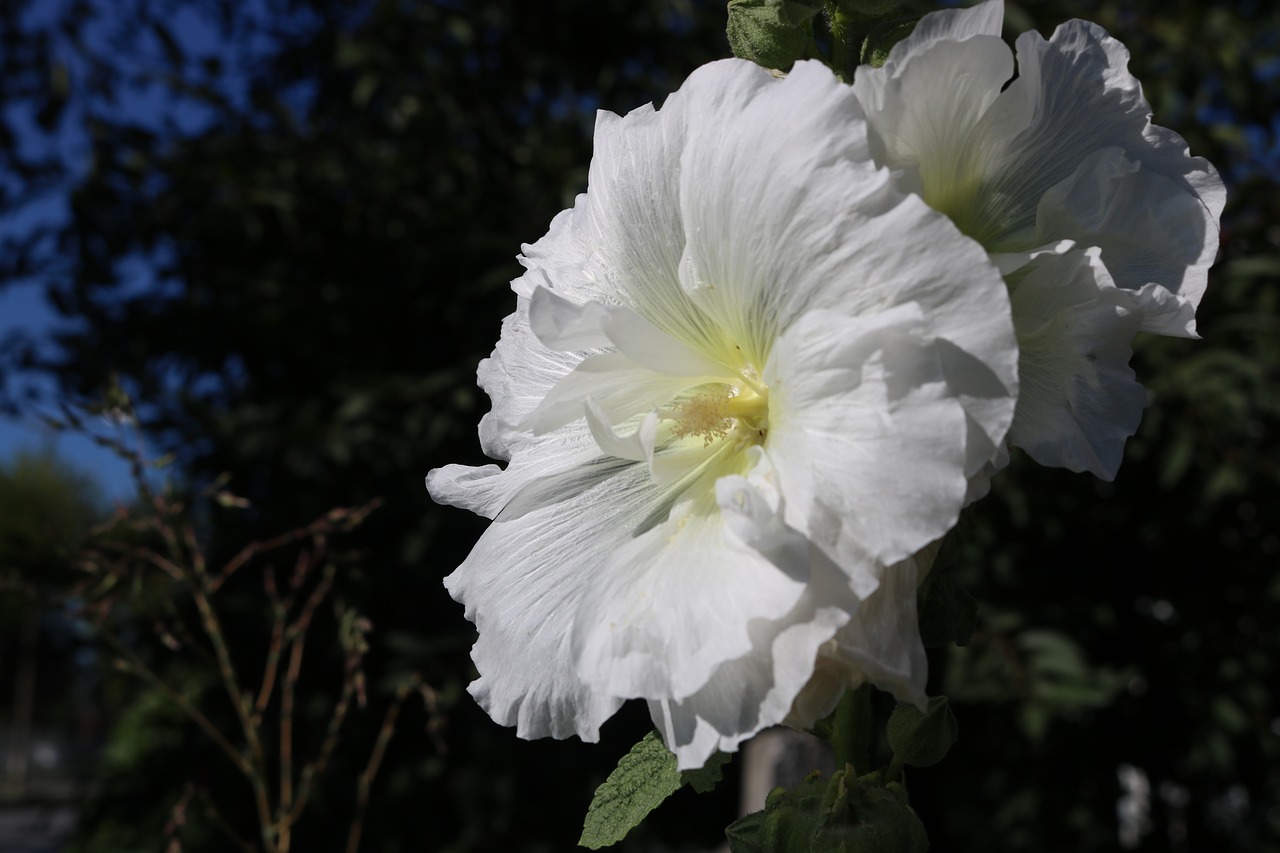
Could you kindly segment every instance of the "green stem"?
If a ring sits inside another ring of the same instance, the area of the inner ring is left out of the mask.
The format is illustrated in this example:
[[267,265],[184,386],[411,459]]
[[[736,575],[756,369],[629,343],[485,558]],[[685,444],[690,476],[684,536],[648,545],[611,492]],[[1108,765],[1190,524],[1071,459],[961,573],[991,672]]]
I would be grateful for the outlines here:
[[882,782],[902,782],[903,763],[899,757],[895,755],[887,768],[882,770],[881,777]]
[[871,770],[870,750],[872,733],[871,686],[864,684],[855,689],[846,691],[837,707],[834,717],[831,741],[835,756],[837,768],[847,764],[852,765],[856,774],[865,774]]
[[832,67],[841,80],[847,83],[852,83],[855,71],[860,59],[860,51],[857,42],[855,30],[855,18],[841,9],[841,4],[833,0],[827,4],[827,11],[832,37]]

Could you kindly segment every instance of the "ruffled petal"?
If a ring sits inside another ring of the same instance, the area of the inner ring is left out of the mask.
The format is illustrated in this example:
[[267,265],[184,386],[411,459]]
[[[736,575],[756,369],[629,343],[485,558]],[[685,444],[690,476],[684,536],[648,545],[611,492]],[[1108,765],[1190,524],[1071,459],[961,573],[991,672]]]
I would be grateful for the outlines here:
[[648,701],[652,718],[682,769],[699,768],[715,750],[734,751],[740,743],[763,729],[785,721],[796,697],[811,679],[819,648],[856,614],[860,600],[851,592],[846,576],[820,553],[815,551],[806,592],[783,618],[774,621],[758,620],[750,624],[751,651],[738,658],[722,663],[699,691],[681,700],[665,699]]
[[869,682],[900,700],[923,708],[927,703],[928,660],[919,633],[916,605],[918,588],[931,566],[938,549],[936,543],[909,558],[885,570],[880,588],[860,606],[855,616],[821,647],[812,675],[795,698],[785,721],[787,725],[800,729],[808,728],[832,712],[845,691]]
[[[1004,438],[1012,415],[1010,399],[1016,388],[1016,355],[1005,286],[981,247],[958,232],[951,222],[915,197],[899,195],[888,183],[888,172],[871,168],[852,96],[824,68],[801,62],[785,82],[761,94],[758,133],[719,132],[691,136],[685,170],[687,191],[683,199],[689,238],[681,268],[685,289],[745,361],[758,367],[767,362],[773,342],[800,316],[820,309],[855,316],[910,302],[922,306],[932,335],[956,345],[947,351],[948,377],[987,440],[975,443],[966,467],[977,472]],[[781,163],[800,160],[795,170],[734,168],[731,182],[696,182],[719,161],[745,161],[754,156]],[[850,128],[838,136],[843,144],[823,147],[801,142],[805,134],[827,140],[833,131],[813,117],[833,114]],[[787,90],[788,84],[814,92],[807,100]],[[787,154],[794,150],[811,151],[805,160]]]
[[504,319],[500,337],[492,354],[480,362],[477,372],[479,385],[490,396],[492,408],[481,420],[479,430],[482,449],[491,458],[506,460],[534,438],[525,422],[542,402],[549,390],[581,361],[581,354],[556,352],[543,345],[531,331],[528,319],[529,302],[526,297],[518,297],[516,311]]
[[1102,148],[1086,157],[1074,174],[1048,190],[1040,201],[1037,217],[1038,240],[1045,241],[1067,236],[1083,245],[1101,247],[1103,261],[1118,287],[1135,290],[1154,283],[1169,292],[1185,309],[1163,315],[1163,322],[1153,323],[1149,330],[1179,336],[1195,337],[1194,311],[1204,287],[1207,268],[1214,257],[1204,258],[1206,242],[1216,248],[1216,227],[1203,203],[1172,180],[1142,167],[1139,162],[1128,158],[1120,147]]
[[917,590],[937,549],[926,549],[927,558],[916,555],[888,568],[882,573],[880,586],[860,607],[855,618],[837,632],[829,648],[823,648],[822,657],[837,662],[898,699],[922,707],[927,703],[926,684],[928,673],[927,657],[919,631],[917,608]]
[[[744,61],[728,60],[700,67],[666,102],[660,112],[647,105],[621,118],[605,112],[598,114],[585,214],[576,226],[580,240],[593,248],[582,272],[614,301],[621,301],[669,334],[695,347],[719,340],[717,329],[691,305],[680,283],[679,263],[689,231],[680,202],[682,165],[688,134],[699,126],[709,124],[733,124],[759,91],[778,82],[765,70]],[[728,178],[722,166],[701,177],[713,181]]]
[[545,433],[586,416],[588,400],[594,400],[609,424],[615,424],[664,404],[683,391],[709,381],[707,377],[674,376],[643,368],[623,354],[616,352],[602,352],[585,358],[544,395],[542,399],[521,425],[537,433]]
[[1035,263],[1013,289],[1012,301],[1020,348],[1021,389],[1009,443],[1025,450],[1040,464],[1090,472],[1105,480],[1115,479],[1126,439],[1137,430],[1146,396],[1128,365],[1132,340],[1141,323],[1141,307],[1133,293],[1116,288],[1095,247],[1086,251],[1048,257]]
[[572,641],[573,615],[581,606],[584,591],[615,553],[630,542],[635,530],[656,514],[665,514],[674,496],[652,485],[645,466],[613,460],[611,471],[583,469],[577,486],[542,493],[543,503],[518,514],[499,513],[463,564],[444,580],[450,594],[465,605],[467,618],[475,623],[480,634],[471,654],[480,675],[469,691],[499,724],[515,725],[521,738],[578,736],[587,741],[597,740],[599,725],[620,707],[622,698],[580,678]]
[[[897,199],[888,186],[888,174],[878,173],[868,156],[862,112],[852,92],[819,63],[801,61],[783,81],[770,78],[730,122],[715,120],[722,107],[705,92],[687,106],[711,113],[690,132],[681,167],[681,209],[686,229],[680,269],[682,287],[716,331],[703,337],[705,346],[725,361],[763,365],[776,334],[818,297],[825,279],[855,253],[844,244],[848,231]],[[717,63],[707,68],[731,71],[735,67]]]
[[[1217,221],[1226,197],[1219,177],[1206,160],[1189,157],[1183,140],[1170,131],[1150,124],[1150,110],[1137,80],[1127,71],[1128,51],[1097,25],[1077,20],[1061,25],[1048,41],[1035,32],[1024,33],[1017,41],[1017,76],[1007,73],[1010,52],[998,38],[998,27],[956,26],[978,12],[950,10],[924,16],[913,34],[895,46],[883,68],[860,67],[854,87],[867,110],[877,161],[901,170],[900,185],[921,195],[994,253],[1023,253],[1050,235],[1082,242],[1088,233],[1036,226],[1041,200],[1051,188],[1075,174],[1085,158],[1102,149],[1117,147],[1132,161],[1141,165],[1145,190],[1151,178],[1165,178],[1186,195],[1173,205],[1171,188],[1156,187],[1150,197],[1134,197],[1149,208],[1139,217],[1112,218],[1107,227],[1122,232],[1116,239],[1133,244],[1148,236],[1147,223],[1158,216],[1165,231],[1188,236],[1175,256],[1190,256],[1182,273],[1170,279],[1170,263],[1161,276],[1131,283],[1130,276],[1146,263],[1122,258],[1114,245],[1111,252],[1118,260],[1117,284],[1134,289],[1152,281],[1173,281],[1171,288],[1194,305],[1198,300],[1216,248]],[[998,6],[987,3],[985,13],[993,18]]]
[[[875,132],[873,149],[878,161],[904,171],[903,188],[921,193],[931,206],[948,214],[969,233],[976,229],[977,215],[970,209],[1001,153],[974,132],[1015,71],[1012,53],[998,35],[973,35],[962,41],[923,37],[918,39],[913,35],[894,46],[889,60],[881,69],[859,68],[853,88],[867,109],[868,120]],[[934,16],[922,18],[922,25]]]
[[[902,53],[909,56],[919,48],[932,42],[941,40],[962,41],[975,36],[1000,36],[1003,30],[1004,10],[1003,0],[987,0],[971,7],[938,11],[925,16],[919,21],[908,39],[912,43],[902,49]],[[892,52],[886,64],[897,61]]]
[[703,471],[665,521],[622,546],[588,582],[575,617],[574,648],[582,678],[607,694],[681,700],[700,689],[719,665],[747,654],[753,646],[748,627],[757,620],[775,620],[784,615],[805,592],[809,571],[809,544],[781,521],[781,497],[758,472],[749,472],[750,478],[732,473],[735,455],[725,450],[722,464]]
[[859,596],[869,595],[878,581],[879,567],[907,557],[947,531],[955,522],[967,488],[965,449],[967,415],[944,380],[936,346],[922,336],[923,316],[918,306],[906,305],[857,319],[818,310],[802,317],[778,341],[764,375],[771,389],[769,438],[765,447],[773,459],[787,500],[787,521],[825,550],[848,575]]

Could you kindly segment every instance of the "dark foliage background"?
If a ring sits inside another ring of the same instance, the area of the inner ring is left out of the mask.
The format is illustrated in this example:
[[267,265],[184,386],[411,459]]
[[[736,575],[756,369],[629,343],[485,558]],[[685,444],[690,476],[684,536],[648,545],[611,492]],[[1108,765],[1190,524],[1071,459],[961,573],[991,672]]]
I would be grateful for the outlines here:
[[[214,554],[380,495],[387,501],[348,541],[363,557],[339,578],[338,594],[371,618],[370,710],[352,721],[328,782],[294,840],[297,850],[330,850],[351,815],[352,786],[398,676],[416,671],[440,693],[445,751],[425,733],[422,709],[407,708],[374,791],[364,850],[561,850],[573,846],[593,787],[648,726],[643,710],[629,709],[607,727],[603,744],[521,742],[489,721],[465,695],[472,629],[439,584],[481,531],[476,518],[432,505],[421,483],[427,470],[450,461],[481,462],[474,426],[487,404],[473,377],[510,308],[514,255],[584,188],[594,109],[623,112],[664,96],[700,63],[726,55],[723,4],[690,0],[363,0],[73,0],[0,3],[0,204],[10,223],[0,247],[0,286],[38,280],[66,323],[54,346],[18,334],[0,345],[6,407],[30,406],[18,377],[42,370],[68,399],[93,398],[115,380],[139,403],[147,432],[193,488],[226,471],[249,511],[206,510],[200,523]],[[1142,340],[1134,362],[1152,402],[1114,485],[1015,461],[966,524],[957,572],[982,605],[983,627],[969,647],[935,654],[933,688],[955,700],[962,738],[947,761],[910,779],[936,851],[1115,851],[1121,765],[1141,770],[1150,786],[1150,816],[1133,849],[1151,851],[1280,851],[1280,572],[1280,459],[1270,446],[1280,424],[1280,196],[1279,192],[1280,14],[1270,3],[1109,2],[1030,2],[1009,8],[1010,33],[1087,16],[1127,44],[1158,118],[1221,168],[1230,190],[1219,263],[1199,316],[1203,341]],[[234,792],[232,767],[152,691],[104,672],[92,698],[112,721],[75,850],[161,850],[164,824],[186,781]],[[712,849],[736,807],[732,778],[711,798],[681,793],[630,844],[633,849]],[[256,586],[227,590],[243,666],[260,660],[265,609]],[[335,652],[315,652],[302,738],[318,739]],[[184,659],[147,650],[219,720],[230,714]],[[220,836],[193,814],[182,838],[186,850],[224,850]],[[248,803],[227,792],[219,802],[234,824],[251,820]],[[42,692],[50,714],[70,696]],[[14,617],[0,636],[12,647]]]

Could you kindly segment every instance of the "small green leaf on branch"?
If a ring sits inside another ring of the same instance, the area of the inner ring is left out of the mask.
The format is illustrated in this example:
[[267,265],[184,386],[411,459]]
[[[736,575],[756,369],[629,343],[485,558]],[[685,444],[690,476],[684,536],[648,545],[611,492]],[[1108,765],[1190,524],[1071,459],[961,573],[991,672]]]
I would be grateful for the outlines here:
[[896,758],[906,765],[916,767],[928,767],[940,762],[958,737],[958,724],[945,695],[931,698],[927,710],[923,712],[911,704],[899,704],[891,715],[887,728],[888,741]]
[[579,845],[594,850],[610,846],[620,841],[655,808],[684,785],[689,784],[700,793],[709,792],[722,777],[722,768],[729,758],[727,754],[716,752],[702,769],[680,772],[676,758],[666,747],[656,732],[650,732],[621,759],[615,769],[596,791],[587,813]]

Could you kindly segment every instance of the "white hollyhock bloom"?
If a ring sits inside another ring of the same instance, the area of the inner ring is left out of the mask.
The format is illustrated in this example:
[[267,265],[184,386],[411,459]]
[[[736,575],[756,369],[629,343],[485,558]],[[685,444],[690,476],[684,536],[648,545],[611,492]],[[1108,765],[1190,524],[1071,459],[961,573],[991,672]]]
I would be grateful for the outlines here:
[[872,128],[870,145],[878,163],[894,168],[900,187],[917,193],[987,248],[1008,276],[1022,361],[1019,407],[1008,438],[1040,462],[1114,478],[1126,438],[1138,428],[1145,397],[1128,366],[1132,336],[1138,330],[1195,338],[1194,315],[1218,246],[1218,219],[1226,198],[1222,183],[1208,161],[1190,156],[1178,134],[1154,125],[1138,82],[1127,70],[1128,51],[1098,26],[1075,19],[1059,27],[1048,41],[1032,31],[1018,37],[1016,57],[1001,39],[1002,0],[991,0],[973,8],[926,14],[909,37],[895,45],[882,68],[859,67],[854,86]]
[[[478,376],[494,405],[479,427],[484,450],[507,466],[445,466],[427,477],[432,497],[494,520],[446,585],[478,627],[472,694],[498,723],[517,726],[520,737],[597,737],[599,727],[627,698],[643,698],[683,769],[786,718],[822,652],[847,635],[847,681],[866,677],[911,700],[923,702],[924,674],[914,616],[914,554],[954,525],[970,478],[997,451],[1013,415],[1017,355],[1004,283],[980,247],[916,197],[901,195],[870,159],[862,114],[853,93],[820,64],[802,63],[783,81],[745,61],[727,60],[698,69],[662,108],[598,116],[588,190],[522,255],[527,272],[513,283],[518,303]],[[873,617],[885,630],[863,643]]]

